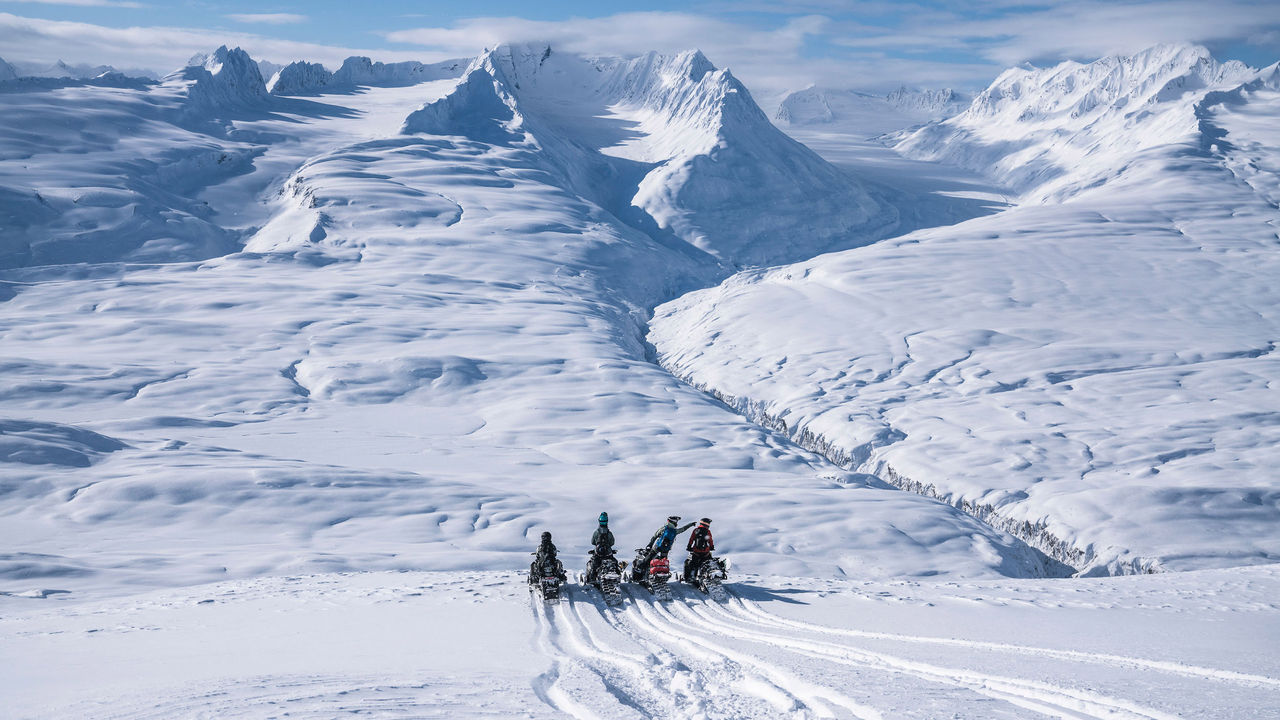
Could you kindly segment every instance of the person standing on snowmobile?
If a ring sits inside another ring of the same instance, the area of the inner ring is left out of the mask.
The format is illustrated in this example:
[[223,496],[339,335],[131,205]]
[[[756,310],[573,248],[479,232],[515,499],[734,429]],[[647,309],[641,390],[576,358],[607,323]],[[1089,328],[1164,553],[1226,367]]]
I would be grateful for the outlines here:
[[667,523],[653,535],[647,546],[649,551],[648,558],[659,556],[665,557],[670,551],[679,535],[695,525],[692,522],[678,527],[680,516],[672,516],[667,517]]
[[555,575],[562,581],[566,581],[570,577],[564,573],[564,565],[556,555],[556,544],[551,541],[551,533],[545,531],[542,535],[542,540],[538,545],[537,555],[533,560],[533,564],[529,566],[529,582],[533,583],[541,571],[549,565],[555,569]]
[[690,578],[704,562],[711,560],[714,549],[714,541],[709,528],[712,520],[705,517],[701,518],[688,541],[686,549],[690,552],[684,563],[684,578]]

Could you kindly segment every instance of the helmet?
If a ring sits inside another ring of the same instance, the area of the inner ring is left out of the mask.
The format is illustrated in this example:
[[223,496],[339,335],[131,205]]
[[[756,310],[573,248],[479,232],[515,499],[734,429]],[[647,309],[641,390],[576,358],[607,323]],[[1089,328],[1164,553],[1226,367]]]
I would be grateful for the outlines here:
[[667,518],[667,522],[670,524],[677,524],[681,518],[678,516],[672,515]]
[[608,525],[608,516],[607,512],[601,512],[599,516],[598,521],[600,525]]
[[709,526],[712,522],[710,518],[705,517],[700,519],[699,524],[703,526]]
[[542,541],[546,542],[551,540],[552,536],[550,532],[544,531],[541,535]]

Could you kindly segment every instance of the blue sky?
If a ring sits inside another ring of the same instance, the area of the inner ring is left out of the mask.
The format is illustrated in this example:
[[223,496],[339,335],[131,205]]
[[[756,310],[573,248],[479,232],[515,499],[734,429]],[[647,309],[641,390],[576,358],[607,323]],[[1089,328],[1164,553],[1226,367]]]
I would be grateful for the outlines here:
[[879,91],[902,84],[974,90],[986,85],[1002,68],[1021,63],[1048,64],[1064,59],[1089,60],[1106,54],[1132,52],[1159,42],[1200,42],[1222,59],[1240,59],[1258,67],[1280,60],[1280,2],[1249,0],[1162,0],[1149,2],[1089,0],[917,0],[908,2],[823,0],[724,0],[636,3],[547,0],[539,3],[480,0],[469,2],[315,0],[307,2],[100,0],[0,0],[0,56],[12,61],[51,62],[57,59],[168,71],[191,55],[224,44],[241,45],[256,57],[280,63],[306,58],[331,65],[356,52],[387,60],[463,58],[502,41],[548,41],[560,49],[600,54],[634,54],[645,50],[676,51],[698,46],[719,66],[730,68],[760,95],[813,84]]

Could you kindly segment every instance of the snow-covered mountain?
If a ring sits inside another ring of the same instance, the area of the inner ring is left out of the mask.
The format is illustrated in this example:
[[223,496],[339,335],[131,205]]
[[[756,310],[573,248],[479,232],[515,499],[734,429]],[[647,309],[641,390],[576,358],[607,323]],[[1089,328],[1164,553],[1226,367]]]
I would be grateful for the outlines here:
[[373,86],[382,87],[405,86],[426,82],[457,77],[468,64],[467,60],[451,60],[428,65],[412,61],[393,63],[374,62],[368,57],[354,56],[346,59],[341,67],[335,72],[330,72],[320,64],[297,61],[281,68],[271,77],[267,84],[269,91],[277,95],[302,95],[354,88],[358,86]]
[[18,75],[14,67],[7,62],[2,58],[0,58],[0,82],[4,82],[17,79]]
[[185,85],[189,113],[203,117],[215,117],[228,110],[261,102],[267,95],[266,86],[258,65],[246,52],[239,48],[230,49],[222,45],[199,64],[189,65],[166,76],[162,80],[167,85]]
[[867,138],[951,116],[961,111],[969,104],[970,98],[950,89],[925,90],[902,87],[884,96],[850,90],[811,86],[804,89],[788,93],[781,99],[773,116],[774,121],[787,128],[809,128],[831,132],[840,132]]
[[268,91],[276,95],[298,95],[317,92],[326,86],[331,82],[333,74],[320,64],[303,61],[295,61],[279,69],[270,79],[267,84]]
[[957,161],[986,164],[1037,200],[1003,213],[765,272],[746,274],[658,309],[651,337],[666,367],[844,464],[954,504],[1020,536],[1083,572],[1133,572],[1266,562],[1280,558],[1278,491],[1266,469],[1280,462],[1273,412],[1280,373],[1273,351],[1280,329],[1275,198],[1280,141],[1272,121],[1280,110],[1275,73],[1212,60],[1202,48],[1158,47],[1132,57],[1005,74],[963,114],[907,135],[902,147]]
[[1088,64],[1069,62],[1047,69],[1013,68],[1004,72],[961,114],[903,135],[896,149],[912,157],[961,165],[984,173],[1017,192],[1028,194],[1028,199],[1063,198],[1107,180],[1126,165],[1127,160],[1145,149],[1175,143],[1205,144],[1210,141],[1201,133],[1198,105],[1208,92],[1233,88],[1256,77],[1258,72],[1236,61],[1217,63],[1205,48],[1191,45],[1159,45],[1132,56],[1103,58]]
[[773,127],[745,89],[729,72],[718,70],[698,51],[668,57],[652,53],[630,60],[590,59],[554,52],[548,46],[505,46],[481,56],[465,74],[456,92],[408,117],[405,131],[464,136],[483,141],[535,143],[566,186],[640,229],[669,235],[721,260],[738,265],[760,265],[861,244],[882,236],[896,222],[896,213],[872,200],[857,183]]
[[110,65],[94,65],[86,63],[70,64],[59,60],[51,64],[24,62],[15,62],[12,66],[17,77],[28,78],[87,80],[93,79],[109,73],[134,78],[155,79],[155,74],[149,71],[135,68],[118,69]]

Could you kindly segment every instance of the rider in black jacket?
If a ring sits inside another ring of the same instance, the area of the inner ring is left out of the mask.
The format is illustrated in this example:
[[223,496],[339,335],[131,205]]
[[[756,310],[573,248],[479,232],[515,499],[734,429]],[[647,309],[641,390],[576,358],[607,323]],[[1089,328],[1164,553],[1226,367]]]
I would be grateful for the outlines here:
[[714,541],[709,528],[712,520],[704,517],[698,523],[688,541],[686,549],[690,552],[684,563],[684,577],[691,577],[703,563],[711,559],[714,548]]
[[552,536],[550,532],[543,532],[535,559],[530,568],[530,582],[534,583],[540,572],[549,563],[554,567],[556,576],[563,581],[567,581],[567,576],[564,571],[562,563],[558,560],[556,547],[552,541]]

